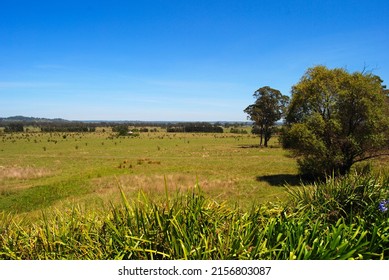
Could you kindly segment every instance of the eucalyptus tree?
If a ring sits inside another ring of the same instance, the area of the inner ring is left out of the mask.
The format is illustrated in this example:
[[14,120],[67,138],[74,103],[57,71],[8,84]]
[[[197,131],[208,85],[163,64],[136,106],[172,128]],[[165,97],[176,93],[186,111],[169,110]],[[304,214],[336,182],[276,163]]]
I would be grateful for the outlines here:
[[297,157],[301,173],[314,176],[339,175],[347,174],[355,163],[376,157],[387,153],[389,144],[388,134],[389,126],[389,114],[388,91],[379,76],[366,72],[359,72],[349,73],[346,69],[340,68],[329,69],[324,66],[318,66],[308,69],[299,82],[292,87],[291,101],[287,110],[286,119],[286,128],[282,137],[282,141],[285,148],[291,148]]
[[284,110],[289,100],[288,96],[282,95],[280,91],[267,86],[260,88],[254,92],[253,97],[256,99],[254,103],[249,106],[243,111],[249,115],[248,118],[254,122],[254,127],[258,132],[260,136],[260,146],[264,145],[266,147],[268,146],[268,142],[273,135],[274,129],[276,122],[282,118]]

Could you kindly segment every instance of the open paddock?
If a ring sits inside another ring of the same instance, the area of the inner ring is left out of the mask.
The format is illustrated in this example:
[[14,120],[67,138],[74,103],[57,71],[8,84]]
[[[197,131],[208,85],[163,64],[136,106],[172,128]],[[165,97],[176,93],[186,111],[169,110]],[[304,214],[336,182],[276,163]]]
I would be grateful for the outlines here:
[[[82,205],[87,208],[101,207],[120,200],[119,186],[130,196],[138,195],[140,190],[153,199],[163,199],[166,195],[165,189],[171,194],[192,188],[196,183],[214,200],[240,206],[245,209],[257,204],[282,201],[285,197],[285,184],[298,187],[300,181],[296,161],[284,150],[280,147],[276,137],[271,139],[269,148],[258,148],[258,137],[250,134],[216,133],[168,133],[164,131],[140,133],[138,137],[118,137],[108,129],[100,128],[91,133],[23,133],[1,134],[0,139],[0,211],[19,213],[31,213],[52,207],[59,208],[75,204]],[[377,166],[385,169],[387,161],[377,161]]]

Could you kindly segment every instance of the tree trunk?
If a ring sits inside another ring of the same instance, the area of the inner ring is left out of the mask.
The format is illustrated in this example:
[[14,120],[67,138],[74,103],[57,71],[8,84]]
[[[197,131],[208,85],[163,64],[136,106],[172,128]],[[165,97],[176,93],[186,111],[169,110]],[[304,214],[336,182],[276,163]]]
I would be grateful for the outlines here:
[[271,128],[270,128],[266,126],[264,129],[264,146],[267,147],[268,147],[268,141],[270,140],[271,136]]
[[262,145],[264,137],[266,139],[265,135],[265,131],[263,125],[260,125],[260,148]]

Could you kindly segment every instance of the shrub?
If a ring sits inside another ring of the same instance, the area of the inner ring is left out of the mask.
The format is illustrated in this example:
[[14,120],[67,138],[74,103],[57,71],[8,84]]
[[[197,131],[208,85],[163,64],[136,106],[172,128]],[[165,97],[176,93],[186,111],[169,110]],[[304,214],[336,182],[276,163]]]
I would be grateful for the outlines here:
[[117,132],[118,134],[118,136],[127,136],[129,132],[129,129],[127,124],[123,124],[125,125],[119,125],[112,127],[112,132]]
[[385,218],[379,210],[379,203],[389,198],[389,176],[375,176],[371,174],[363,176],[355,174],[338,178],[330,177],[323,183],[315,183],[313,186],[305,185],[295,188],[288,187],[288,191],[290,195],[290,206],[293,211],[302,212],[309,212],[312,217],[319,218],[334,222],[341,218],[352,221],[357,217],[361,217],[371,223],[373,223],[382,218]]

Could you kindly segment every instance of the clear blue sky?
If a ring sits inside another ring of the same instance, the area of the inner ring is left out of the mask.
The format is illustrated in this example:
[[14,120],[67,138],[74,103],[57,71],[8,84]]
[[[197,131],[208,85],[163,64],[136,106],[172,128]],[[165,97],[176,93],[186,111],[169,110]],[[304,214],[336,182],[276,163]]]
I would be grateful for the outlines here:
[[34,1],[4,0],[0,3],[0,117],[19,115],[76,120],[117,120],[246,121],[243,109],[254,101],[252,95],[257,88],[267,85],[289,95],[291,86],[297,83],[308,67],[321,64],[331,67],[345,67],[351,71],[361,71],[365,66],[379,76],[389,85],[389,1],[385,0],[345,0],[235,1],[190,0],[98,1],[81,0],[53,1]]

